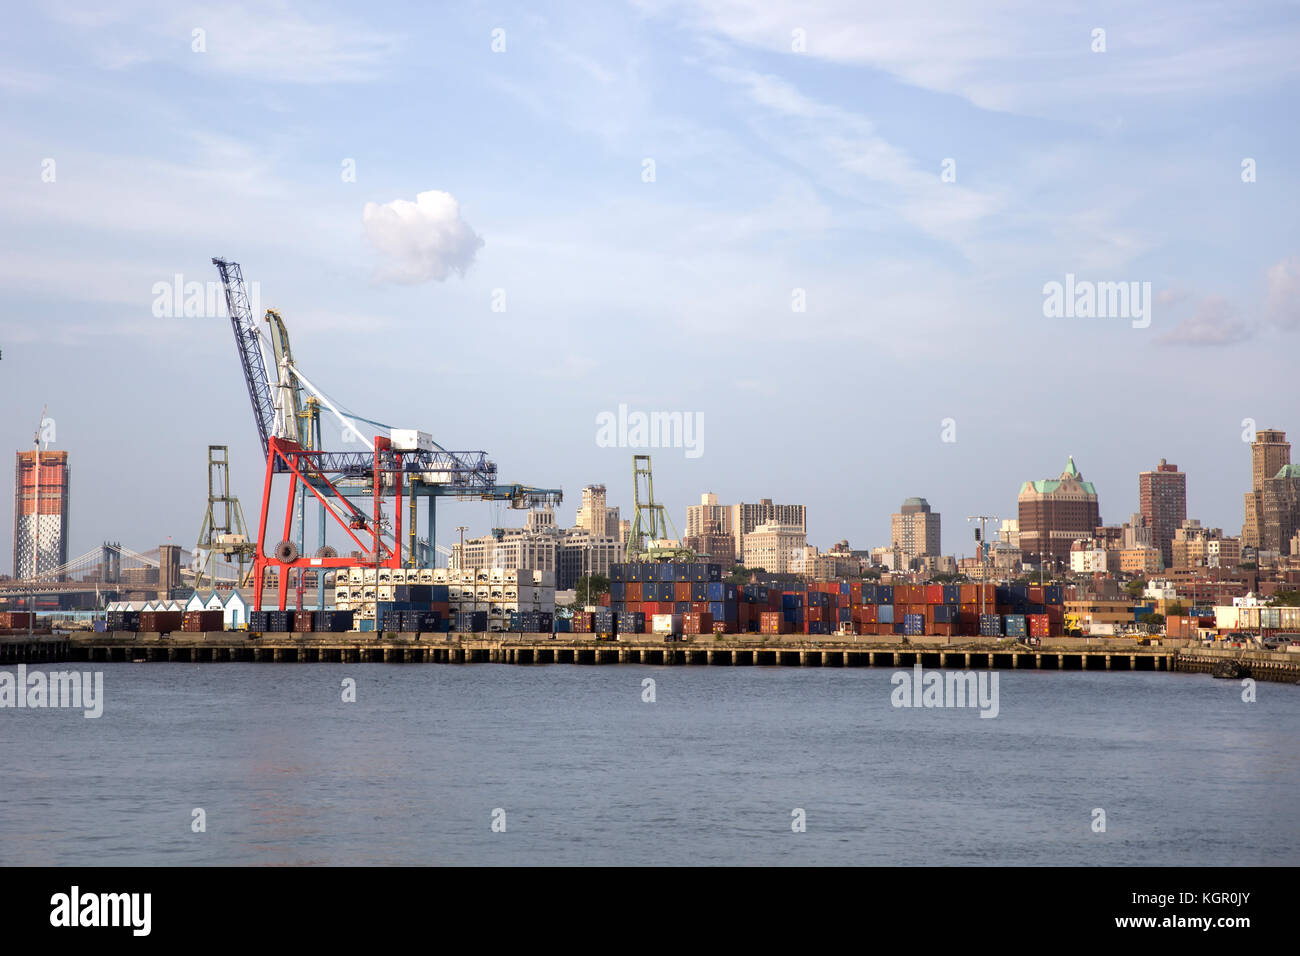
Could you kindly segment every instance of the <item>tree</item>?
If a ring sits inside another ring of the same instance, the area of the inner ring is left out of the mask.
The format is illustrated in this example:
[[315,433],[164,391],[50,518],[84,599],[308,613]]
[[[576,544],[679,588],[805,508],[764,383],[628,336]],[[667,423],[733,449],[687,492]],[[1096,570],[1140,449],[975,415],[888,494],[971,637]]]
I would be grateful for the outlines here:
[[1181,616],[1186,614],[1187,610],[1185,606],[1180,602],[1172,602],[1167,608],[1168,615],[1173,616]]
[[1276,591],[1267,603],[1268,606],[1280,606],[1293,607],[1300,606],[1300,590],[1291,590],[1281,589]]
[[1155,627],[1163,626],[1165,622],[1164,615],[1157,613],[1145,613],[1139,616],[1139,622]]
[[575,583],[574,589],[578,604],[593,604],[598,602],[599,596],[610,591],[610,582],[608,578],[602,575],[581,576]]
[[1142,579],[1136,579],[1126,584],[1126,589],[1129,595],[1133,597],[1138,597],[1144,592],[1147,586],[1147,581]]
[[726,582],[737,586],[749,583],[750,577],[755,571],[751,569],[747,569],[742,565],[736,565],[725,577]]

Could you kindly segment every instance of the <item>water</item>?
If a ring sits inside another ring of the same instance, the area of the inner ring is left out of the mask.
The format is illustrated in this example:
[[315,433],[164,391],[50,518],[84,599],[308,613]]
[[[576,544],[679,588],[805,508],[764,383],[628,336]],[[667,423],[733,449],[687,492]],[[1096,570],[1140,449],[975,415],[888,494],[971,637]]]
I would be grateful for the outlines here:
[[[398,864],[864,864],[1239,865],[1300,863],[1300,825],[1292,808],[1300,783],[1300,686],[1259,683],[1257,703],[1242,703],[1240,682],[1166,673],[1000,671],[1000,715],[989,720],[968,709],[895,709],[890,703],[892,670],[723,667],[282,664],[82,664],[104,672],[105,712],[95,721],[69,710],[0,710],[0,862],[7,865]],[[345,676],[357,679],[357,702],[340,700]],[[206,833],[191,832],[192,809],[206,811]],[[806,811],[806,833],[791,832],[794,808]],[[1106,812],[1106,833],[1091,831],[1093,808]],[[642,702],[642,680],[655,679],[656,703]],[[490,830],[496,808],[505,810],[505,833]]]

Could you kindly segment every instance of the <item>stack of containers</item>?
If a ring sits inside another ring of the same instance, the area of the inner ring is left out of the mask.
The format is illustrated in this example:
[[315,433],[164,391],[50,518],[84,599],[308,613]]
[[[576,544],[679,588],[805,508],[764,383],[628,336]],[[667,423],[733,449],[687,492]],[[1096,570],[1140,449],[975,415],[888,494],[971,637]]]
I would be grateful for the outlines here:
[[551,633],[553,629],[553,614],[549,612],[527,610],[511,612],[509,623],[509,631],[519,633]]
[[[751,613],[750,604],[758,601],[759,589],[752,589],[747,597],[735,586],[722,581],[722,567],[718,564],[683,562],[629,562],[610,566],[611,587],[606,602],[620,634],[644,633],[648,625],[652,629],[655,615],[712,615],[712,629],[698,633],[732,633],[757,624],[757,612]],[[768,595],[764,587],[763,599]]]
[[[140,611],[110,611],[106,616],[107,629],[111,631],[123,631],[136,632],[140,630]],[[10,623],[10,627],[27,627],[26,617],[24,617],[22,625]],[[18,612],[9,612],[11,622]]]
[[354,613],[350,610],[333,610],[316,613],[314,620],[314,629],[318,632],[340,633],[353,630],[354,622]]

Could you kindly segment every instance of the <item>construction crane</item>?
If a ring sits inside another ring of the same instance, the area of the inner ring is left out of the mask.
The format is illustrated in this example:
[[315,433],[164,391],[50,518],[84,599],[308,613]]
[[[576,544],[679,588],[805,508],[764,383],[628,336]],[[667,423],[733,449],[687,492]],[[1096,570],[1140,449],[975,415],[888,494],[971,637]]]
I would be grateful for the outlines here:
[[256,550],[255,543],[249,539],[239,498],[230,494],[228,445],[209,445],[208,450],[208,504],[195,548],[195,590],[201,590],[206,579],[210,588],[216,588],[215,564],[219,556],[227,562],[238,561],[238,587],[246,586]]
[[[649,455],[634,455],[634,513],[626,548],[628,561],[695,561],[698,556],[693,550],[682,546],[671,523],[664,505],[654,501],[651,459]],[[646,491],[642,499],[642,484]]]
[[[416,554],[414,527],[417,496],[428,497],[428,542],[436,541],[436,497],[509,501],[513,508],[561,503],[561,490],[497,483],[497,468],[484,451],[447,451],[422,432],[392,429],[369,440],[353,419],[378,424],[346,413],[306,377],[293,360],[283,319],[274,309],[266,313],[276,378],[269,377],[262,333],[255,323],[239,263],[214,257],[222,281],[235,340],[266,463],[254,559],[254,609],[260,609],[267,570],[276,569],[280,610],[286,609],[290,575],[296,575],[299,590],[306,572],[356,565],[357,561],[322,543],[316,557],[306,557],[291,539],[297,496],[311,494],[322,506],[322,525],[331,517],[370,566],[398,568],[402,566],[402,498],[409,491],[412,527],[407,552],[412,563]],[[372,447],[366,451],[326,451],[321,447],[319,425],[321,405],[337,419],[345,433]],[[275,475],[290,476],[282,536],[269,555],[266,548],[271,499]],[[363,510],[349,498],[369,497],[369,510]],[[388,498],[394,499],[392,524],[383,509]],[[305,428],[304,416],[310,420],[314,413],[316,424]]]

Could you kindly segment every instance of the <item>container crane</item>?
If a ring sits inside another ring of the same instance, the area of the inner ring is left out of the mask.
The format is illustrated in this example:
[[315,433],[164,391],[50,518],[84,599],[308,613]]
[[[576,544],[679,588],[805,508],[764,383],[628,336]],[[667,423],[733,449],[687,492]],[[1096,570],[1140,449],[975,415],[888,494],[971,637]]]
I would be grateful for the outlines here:
[[[417,495],[429,498],[429,542],[435,542],[436,497],[508,501],[514,509],[562,502],[561,490],[497,483],[497,468],[484,451],[447,451],[423,433],[394,429],[371,440],[295,365],[282,316],[273,310],[266,312],[276,378],[269,377],[262,333],[254,320],[239,263],[214,257],[223,285],[238,354],[266,463],[254,561],[254,609],[261,609],[267,569],[276,569],[280,610],[286,609],[289,578],[296,572],[299,588],[307,570],[323,571],[357,564],[353,557],[339,557],[333,548],[322,548],[315,557],[304,557],[291,539],[296,498],[309,493],[319,501],[325,516],[332,518],[371,566],[401,568],[402,497],[409,488],[412,525],[408,552],[415,561],[414,521]],[[345,432],[372,446],[368,451],[326,451],[321,447],[319,427],[320,405],[335,416]],[[266,546],[273,478],[287,473],[290,479],[281,540],[268,556]],[[369,513],[348,499],[363,496],[371,498]],[[394,518],[390,530],[383,504],[392,497]]]
[[[634,513],[626,548],[628,561],[695,561],[699,556],[691,549],[682,547],[668,517],[666,507],[654,500],[650,455],[634,455]],[[641,498],[643,484],[645,488],[645,499]]]

